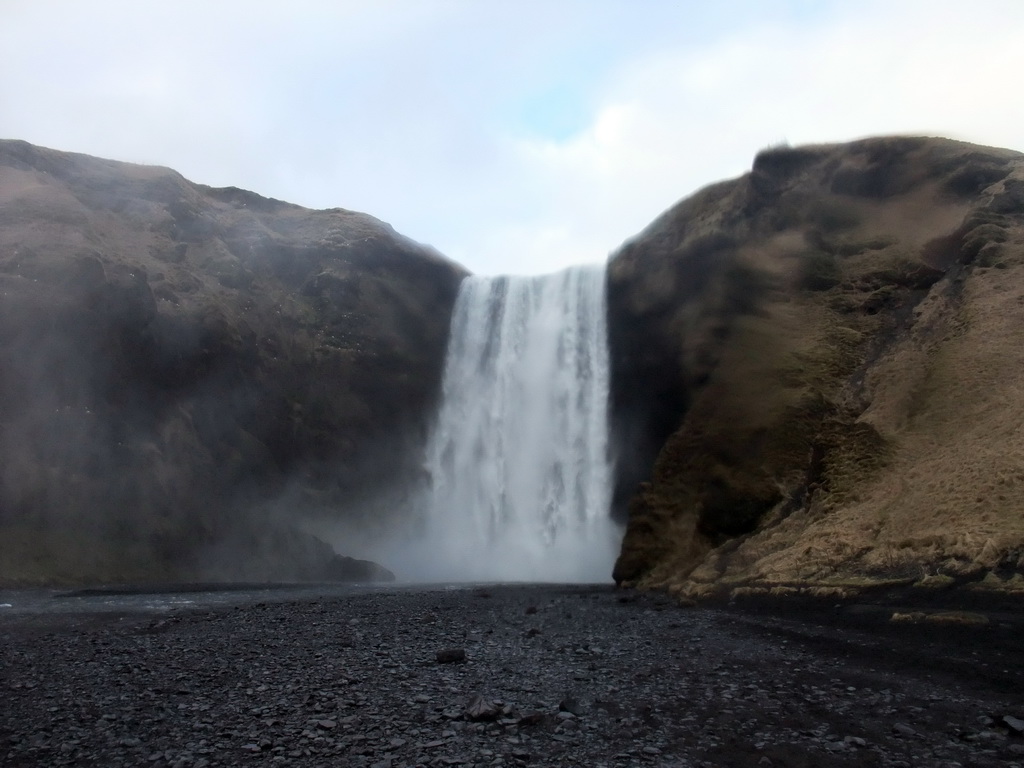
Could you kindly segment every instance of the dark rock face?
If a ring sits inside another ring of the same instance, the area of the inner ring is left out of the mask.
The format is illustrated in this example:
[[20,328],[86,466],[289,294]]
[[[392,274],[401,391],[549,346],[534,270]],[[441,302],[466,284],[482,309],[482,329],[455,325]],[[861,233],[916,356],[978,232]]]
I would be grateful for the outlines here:
[[[1017,350],[1024,313],[1024,206],[1020,206],[1024,161],[1021,154],[938,139],[882,138],[845,145],[770,149],[757,156],[750,175],[706,188],[668,211],[612,258],[608,271],[613,427],[621,457],[615,511],[629,519],[615,580],[667,585],[697,596],[720,584],[821,584],[833,579],[941,571],[957,577],[995,569],[1005,577],[1023,569],[1024,530],[1009,509],[1018,507],[1016,489],[991,506],[985,475],[1024,447],[1019,438],[992,437],[1024,407],[1011,382],[1020,379]],[[906,481],[936,474],[947,479],[940,484]]]
[[[238,189],[213,189],[191,183],[169,169],[131,165],[0,141],[0,523],[4,544],[0,580],[19,582],[194,577],[327,578],[340,567],[328,553],[323,571],[311,574],[296,554],[321,544],[295,529],[302,510],[342,515],[346,504],[384,483],[396,483],[416,465],[416,450],[438,391],[451,310],[464,270],[367,215],[336,209],[315,212]],[[288,505],[272,503],[287,493]]]

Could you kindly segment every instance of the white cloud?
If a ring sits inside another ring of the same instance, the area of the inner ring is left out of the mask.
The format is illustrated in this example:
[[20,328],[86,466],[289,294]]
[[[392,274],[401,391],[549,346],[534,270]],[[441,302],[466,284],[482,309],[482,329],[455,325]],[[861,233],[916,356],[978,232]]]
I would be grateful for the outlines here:
[[[631,60],[607,86],[604,102],[588,131],[563,144],[535,142],[518,149],[536,179],[552,189],[548,225],[560,220],[563,243],[582,244],[593,240],[596,232],[609,249],[636,232],[672,201],[706,184],[744,171],[760,148],[785,140],[794,143],[841,141],[872,134],[917,133],[944,135],[1024,150],[1024,99],[1017,98],[1015,80],[1024,67],[1024,5],[996,3],[1002,13],[984,13],[978,5],[906,3],[850,3],[814,28],[768,24],[714,40],[701,47],[668,51]],[[516,245],[541,253],[552,246],[546,228],[539,228],[536,242]]]
[[[600,260],[676,200],[700,186],[745,171],[758,149],[784,139],[793,143],[835,141],[881,133],[935,133],[1024,150],[1024,105],[1015,82],[1024,68],[1024,4],[1013,1],[904,0],[806,3],[795,0],[719,3],[595,0],[504,3],[410,0],[289,3],[182,0],[176,3],[50,0],[8,0],[0,9],[0,133],[41,144],[122,159],[170,165],[198,182],[240,186],[310,206],[364,209],[481,272],[544,272],[575,262]],[[581,127],[566,137],[565,124]],[[558,115],[559,97],[570,101]]]

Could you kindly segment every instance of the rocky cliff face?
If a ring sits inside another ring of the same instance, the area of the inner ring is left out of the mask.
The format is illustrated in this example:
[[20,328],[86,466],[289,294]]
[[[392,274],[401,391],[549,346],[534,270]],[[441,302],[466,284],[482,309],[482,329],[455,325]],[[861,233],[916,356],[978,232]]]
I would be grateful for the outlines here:
[[749,175],[707,188],[664,214],[611,260],[608,277],[615,423],[624,462],[620,497],[628,506],[628,526],[614,578],[697,595],[725,588],[783,592],[812,586],[822,594],[895,578],[937,585],[953,578],[987,579],[989,586],[1018,586],[1024,564],[1024,155],[938,139],[884,137],[845,145],[770,149],[759,154]]
[[376,486],[397,481],[416,464],[416,449],[437,394],[450,314],[463,270],[369,216],[339,209],[312,211],[237,189],[214,189],[191,183],[169,169],[125,164],[0,141],[0,564],[0,581],[119,580],[154,578],[321,578],[339,575],[342,564],[326,546],[298,531],[295,524],[304,510],[337,514]]

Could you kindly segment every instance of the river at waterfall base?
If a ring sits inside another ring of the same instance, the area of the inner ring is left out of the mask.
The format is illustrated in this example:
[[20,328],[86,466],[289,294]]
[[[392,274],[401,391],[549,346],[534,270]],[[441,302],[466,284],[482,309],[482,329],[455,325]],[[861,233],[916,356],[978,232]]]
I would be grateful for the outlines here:
[[401,577],[435,581],[609,581],[619,534],[609,515],[612,475],[607,413],[609,378],[603,267],[579,267],[543,277],[468,277],[462,284],[453,314],[440,409],[426,452],[427,486],[418,499],[414,513],[416,533],[391,566]]

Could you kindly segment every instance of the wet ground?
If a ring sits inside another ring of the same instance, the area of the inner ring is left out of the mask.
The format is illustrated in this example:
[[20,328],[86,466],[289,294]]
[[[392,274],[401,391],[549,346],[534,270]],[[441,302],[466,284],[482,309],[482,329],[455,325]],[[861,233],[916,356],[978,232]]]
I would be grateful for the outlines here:
[[[260,590],[247,585],[238,590],[54,597],[52,593],[3,593],[0,612],[0,765],[299,766],[866,766],[1024,766],[1024,616],[1012,599],[948,606],[949,599],[896,594],[857,603],[763,601],[684,609],[661,595],[629,593],[602,586],[513,586],[363,589],[320,587]],[[988,624],[892,623],[888,618],[913,600],[912,609],[967,608],[988,618]]]

